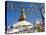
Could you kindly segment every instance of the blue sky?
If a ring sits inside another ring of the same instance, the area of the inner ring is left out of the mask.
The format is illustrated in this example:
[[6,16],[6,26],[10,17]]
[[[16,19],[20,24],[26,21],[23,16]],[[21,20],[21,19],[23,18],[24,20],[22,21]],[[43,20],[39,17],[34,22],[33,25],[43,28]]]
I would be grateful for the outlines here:
[[[41,3],[43,4],[39,3],[31,3],[27,2],[29,3],[25,2],[8,2],[7,5],[8,5],[7,8],[7,25],[10,26],[17,22],[18,22],[20,14],[20,10],[21,8],[19,7],[23,7],[25,10],[26,20],[27,21],[33,24],[35,23],[37,19],[40,20],[38,19],[42,19],[39,9],[39,5],[41,8],[41,6],[45,7],[43,5],[45,4]],[[12,7],[12,5],[13,5],[13,6]],[[16,7],[15,8],[15,6],[16,6]],[[27,9],[25,9],[25,8],[26,8]]]

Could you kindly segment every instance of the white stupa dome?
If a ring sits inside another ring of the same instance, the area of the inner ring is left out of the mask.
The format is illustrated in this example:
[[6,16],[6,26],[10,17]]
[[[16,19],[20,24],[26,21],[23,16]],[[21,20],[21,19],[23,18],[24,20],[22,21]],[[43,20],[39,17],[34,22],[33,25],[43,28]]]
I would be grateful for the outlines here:
[[[7,33],[12,33],[21,31],[25,29],[26,27],[25,28],[21,27],[22,26],[24,25],[28,27],[28,29],[33,28],[33,27],[32,23],[28,22],[24,20],[25,21],[22,21],[18,22],[11,26],[13,26],[13,29]],[[15,28],[18,26],[20,26],[18,29]]]
[[21,21],[14,24],[13,27],[20,26],[27,25],[31,25],[31,27],[33,27],[32,23],[28,22],[24,20],[25,21]]

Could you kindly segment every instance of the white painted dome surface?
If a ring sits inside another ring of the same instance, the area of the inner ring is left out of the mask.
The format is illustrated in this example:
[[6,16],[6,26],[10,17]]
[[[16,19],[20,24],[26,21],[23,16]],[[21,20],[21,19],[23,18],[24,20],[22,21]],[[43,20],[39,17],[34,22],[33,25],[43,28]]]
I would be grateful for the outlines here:
[[24,26],[29,25],[31,26],[27,26],[29,29],[33,27],[34,26],[30,23],[24,20],[25,21],[22,21],[18,22],[13,25],[13,30],[8,33],[20,32],[19,31],[25,30],[25,28],[24,27],[20,27],[17,29],[14,27],[21,26],[26,25]]
[[25,25],[33,25],[31,23],[24,20],[25,21],[21,21],[14,24],[13,27],[19,26],[22,25],[20,26]]

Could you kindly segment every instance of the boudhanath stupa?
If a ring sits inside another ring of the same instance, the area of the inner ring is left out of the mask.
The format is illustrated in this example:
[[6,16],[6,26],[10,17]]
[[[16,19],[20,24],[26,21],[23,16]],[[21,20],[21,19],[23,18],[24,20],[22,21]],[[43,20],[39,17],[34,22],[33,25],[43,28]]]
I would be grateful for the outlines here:
[[12,33],[23,32],[29,32],[32,27],[33,29],[33,24],[27,21],[26,22],[26,17],[24,11],[24,9],[21,9],[21,14],[18,22],[17,22],[12,25],[14,27],[12,28],[8,31],[6,32],[8,33]]

